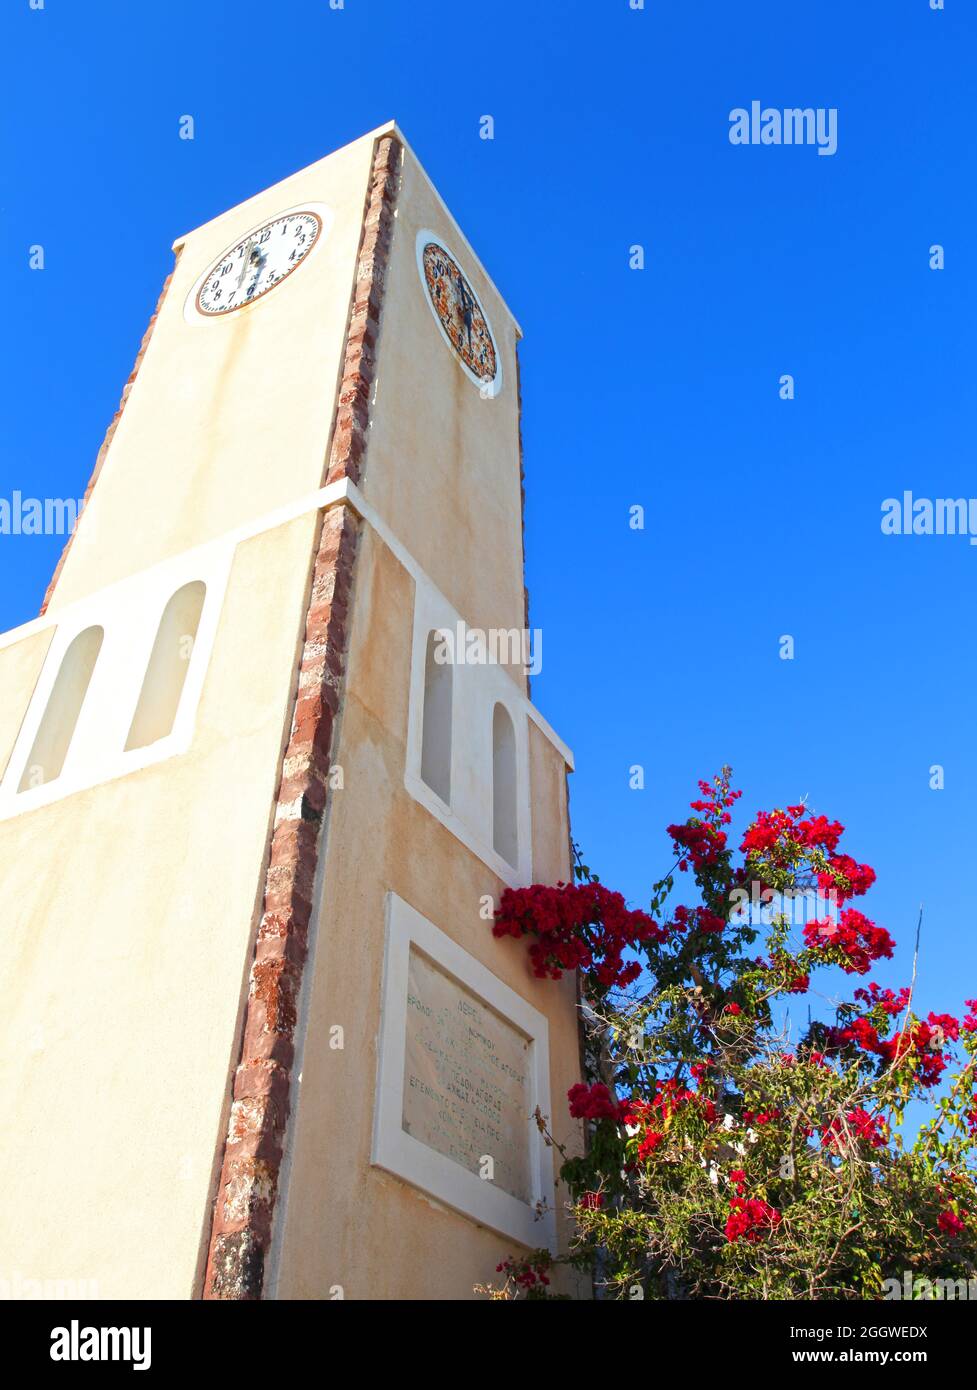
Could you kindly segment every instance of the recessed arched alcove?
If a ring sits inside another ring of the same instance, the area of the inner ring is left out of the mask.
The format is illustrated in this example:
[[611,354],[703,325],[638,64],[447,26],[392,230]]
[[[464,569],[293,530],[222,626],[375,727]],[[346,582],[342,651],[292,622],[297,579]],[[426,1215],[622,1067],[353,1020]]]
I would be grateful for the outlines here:
[[453,667],[449,660],[438,660],[439,653],[444,656],[450,655],[437,629],[429,633],[426,652],[421,753],[421,777],[426,784],[446,805],[450,803],[451,781],[453,679]]
[[515,731],[510,714],[502,702],[494,705],[492,734],[493,742],[493,840],[495,849],[511,866],[517,866],[519,857],[517,809],[517,764]]
[[125,746],[126,751],[149,746],[172,732],[187,675],[206,594],[206,585],[200,580],[185,585],[170,598],[161,618]]
[[104,631],[101,626],[91,626],[77,635],[66,650],[32,746],[18,789],[24,792],[54,781],[61,774],[103,641]]

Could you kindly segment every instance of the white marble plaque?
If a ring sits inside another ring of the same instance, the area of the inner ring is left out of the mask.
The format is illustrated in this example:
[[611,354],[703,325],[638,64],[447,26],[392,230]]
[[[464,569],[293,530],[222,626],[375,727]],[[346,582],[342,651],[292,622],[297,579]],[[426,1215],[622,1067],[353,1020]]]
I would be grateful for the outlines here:
[[529,1038],[412,947],[408,964],[405,1058],[402,1125],[405,1133],[476,1174],[485,1169],[484,1158],[492,1158],[492,1182],[524,1203],[531,1199],[530,1165]]
[[557,1249],[552,1150],[547,1149],[533,1117],[537,1108],[550,1115],[548,1031],[546,1018],[474,956],[394,893],[388,893],[386,934],[373,1140],[371,1162],[480,1224],[528,1246]]

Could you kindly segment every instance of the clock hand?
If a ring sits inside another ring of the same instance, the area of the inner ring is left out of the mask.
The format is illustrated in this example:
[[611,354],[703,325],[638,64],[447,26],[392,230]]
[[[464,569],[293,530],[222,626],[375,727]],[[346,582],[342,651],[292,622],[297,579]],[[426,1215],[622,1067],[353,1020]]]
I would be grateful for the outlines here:
[[248,268],[251,251],[255,240],[251,238],[246,246],[243,258],[242,268],[238,283],[236,287],[236,292],[240,291],[242,285]]
[[248,290],[248,298],[253,297],[260,282],[267,261],[267,257],[262,251],[259,245],[255,245],[251,251],[250,262],[254,264],[255,272],[254,279]]

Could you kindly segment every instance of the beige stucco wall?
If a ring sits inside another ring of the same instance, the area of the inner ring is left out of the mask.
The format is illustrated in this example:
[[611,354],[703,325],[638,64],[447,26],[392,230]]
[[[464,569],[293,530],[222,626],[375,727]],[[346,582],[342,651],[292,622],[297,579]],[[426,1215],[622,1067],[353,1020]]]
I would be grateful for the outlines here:
[[[372,407],[369,451],[363,491],[421,567],[472,628],[524,628],[525,622],[516,348],[518,328],[509,310],[469,249],[409,148],[405,156],[396,227],[387,273],[376,393]],[[416,238],[420,230],[433,231],[452,252],[487,312],[503,368],[503,386],[497,398],[484,400],[443,339],[421,283],[416,260]],[[525,690],[521,668],[514,672]]]
[[[553,1121],[558,1139],[573,1144],[580,1134],[566,1112],[565,1091],[579,1078],[574,981],[542,982],[532,978],[524,943],[496,940],[478,912],[483,894],[499,900],[504,884],[404,789],[414,581],[377,537],[366,529],[358,561],[348,683],[338,756],[345,788],[333,796],[323,863],[317,944],[312,962],[299,1098],[289,1149],[290,1172],[277,1272],[276,1295],[288,1298],[323,1298],[338,1284],[348,1299],[455,1299],[472,1297],[475,1283],[495,1281],[495,1266],[519,1245],[442,1206],[406,1183],[370,1165],[387,891],[398,894],[547,1017],[549,1022]],[[533,739],[534,846],[541,877],[552,881],[569,876],[563,760],[549,741]],[[342,1051],[329,1047],[329,1029],[338,1023],[345,1031]],[[557,1209],[567,1200],[565,1190],[557,1187]]]
[[[188,753],[0,823],[0,900],[3,904],[4,947],[0,967],[5,1004],[0,1023],[0,1167],[7,1177],[0,1209],[0,1278],[95,1280],[100,1298],[190,1298],[208,1223],[214,1156],[225,1125],[223,1111],[230,1069],[237,1060],[237,1023],[252,950],[252,929],[304,614],[315,514],[242,543],[237,550],[201,700],[193,746]],[[45,633],[33,637],[29,661],[23,644],[0,650],[4,716],[24,710]]]
[[[326,458],[374,143],[371,134],[233,208],[184,237],[174,275],[94,491],[84,511],[49,608],[54,610],[103,586],[236,528],[320,487]],[[333,227],[294,274],[263,298],[222,318],[184,320],[185,299],[204,269],[255,225],[304,202],[324,202],[335,210]]]

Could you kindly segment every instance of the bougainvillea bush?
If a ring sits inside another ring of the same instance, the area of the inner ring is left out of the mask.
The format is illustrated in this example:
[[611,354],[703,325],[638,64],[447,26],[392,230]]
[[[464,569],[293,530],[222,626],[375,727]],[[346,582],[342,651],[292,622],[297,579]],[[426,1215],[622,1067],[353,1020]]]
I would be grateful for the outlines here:
[[[586,1039],[586,1073],[566,1098],[571,1116],[585,1121],[585,1154],[561,1154],[576,1234],[570,1261],[589,1270],[603,1296],[621,1298],[874,1299],[915,1294],[918,1281],[977,1279],[977,1000],[968,1000],[964,1017],[914,1011],[912,978],[897,991],[868,979],[875,962],[892,956],[895,942],[858,907],[876,875],[842,849],[843,826],[800,805],[756,814],[737,848],[728,838],[736,792],[725,769],[705,783],[687,821],[667,827],[676,854],[673,868],[655,887],[649,912],[632,910],[578,861],[574,883],[506,891],[496,915],[494,933],[526,939],[535,974],[553,978],[579,970]],[[551,1297],[551,1258],[542,1252],[503,1260],[494,1297]],[[851,977],[851,996],[838,1001],[825,993],[824,968],[830,965]],[[903,1114],[910,1101],[924,1101],[926,1119],[909,1140],[903,1133]],[[811,1003],[803,1027],[789,1027],[805,994]],[[678,883],[695,887],[687,903],[671,903]]]

